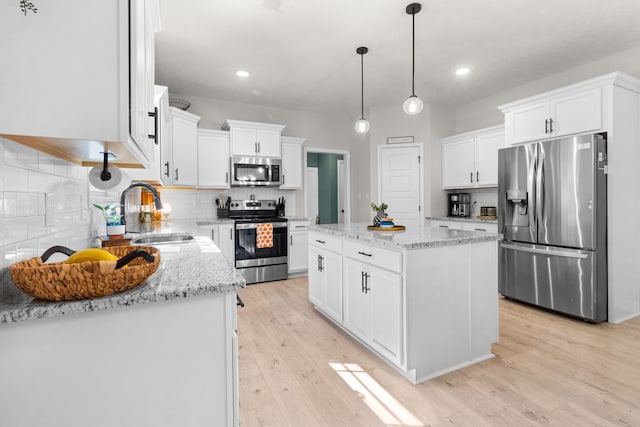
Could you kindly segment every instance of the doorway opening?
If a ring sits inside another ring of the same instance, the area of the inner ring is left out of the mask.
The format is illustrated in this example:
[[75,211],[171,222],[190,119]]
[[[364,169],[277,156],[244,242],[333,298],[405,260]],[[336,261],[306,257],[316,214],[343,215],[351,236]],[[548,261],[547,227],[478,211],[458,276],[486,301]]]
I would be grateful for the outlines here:
[[350,152],[342,150],[321,149],[309,147],[305,149],[304,155],[305,173],[305,216],[315,218],[316,223],[323,224],[349,222],[351,217],[350,208]]

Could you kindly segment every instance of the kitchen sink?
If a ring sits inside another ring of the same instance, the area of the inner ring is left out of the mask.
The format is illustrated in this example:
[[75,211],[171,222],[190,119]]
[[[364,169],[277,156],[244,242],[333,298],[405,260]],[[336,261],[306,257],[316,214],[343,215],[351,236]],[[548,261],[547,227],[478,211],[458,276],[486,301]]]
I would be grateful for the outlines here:
[[147,244],[152,245],[157,244],[180,243],[186,243],[194,239],[193,235],[189,234],[181,233],[172,233],[168,234],[155,234],[137,238],[132,241],[132,244]]

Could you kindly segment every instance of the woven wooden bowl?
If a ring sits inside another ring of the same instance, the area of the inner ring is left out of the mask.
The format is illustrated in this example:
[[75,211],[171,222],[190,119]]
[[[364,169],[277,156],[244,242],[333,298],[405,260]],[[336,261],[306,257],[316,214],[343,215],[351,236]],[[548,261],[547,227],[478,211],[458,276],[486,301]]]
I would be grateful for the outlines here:
[[97,261],[68,264],[63,262],[44,263],[42,257],[36,257],[12,264],[9,269],[12,280],[20,290],[33,297],[50,301],[65,301],[85,299],[109,295],[130,289],[138,285],[158,269],[160,258],[160,254],[157,248],[148,246],[115,246],[102,248],[118,257],[122,258],[134,251],[139,250],[146,251],[150,255],[151,262],[141,257],[133,259],[126,267],[116,269],[116,261]]

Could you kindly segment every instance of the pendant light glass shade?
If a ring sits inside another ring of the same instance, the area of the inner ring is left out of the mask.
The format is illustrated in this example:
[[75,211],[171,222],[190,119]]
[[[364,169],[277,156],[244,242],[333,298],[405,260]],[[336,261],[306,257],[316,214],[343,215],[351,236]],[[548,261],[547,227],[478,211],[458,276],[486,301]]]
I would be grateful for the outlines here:
[[415,95],[412,95],[408,98],[407,98],[403,104],[403,108],[406,114],[413,115],[417,114],[421,112],[424,106],[422,100]]
[[358,133],[365,133],[369,131],[370,125],[369,121],[365,118],[363,117],[356,121],[355,126],[355,131]]
[[361,57],[361,118],[355,122],[355,131],[358,133],[365,133],[369,131],[370,125],[368,120],[364,116],[364,105],[363,72],[363,57],[368,51],[368,47],[359,47],[356,51]]
[[406,8],[406,13],[412,15],[412,93],[403,104],[403,108],[406,114],[415,115],[421,112],[423,108],[423,102],[415,94],[415,14],[419,13],[421,9],[421,4],[417,3],[411,3]]

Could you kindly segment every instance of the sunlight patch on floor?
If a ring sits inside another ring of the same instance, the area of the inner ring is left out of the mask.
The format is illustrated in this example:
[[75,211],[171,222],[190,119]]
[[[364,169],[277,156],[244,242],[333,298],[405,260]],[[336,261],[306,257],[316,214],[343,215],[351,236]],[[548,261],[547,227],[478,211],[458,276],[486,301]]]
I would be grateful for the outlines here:
[[328,363],[343,380],[350,387],[354,390],[363,401],[386,426],[424,426],[424,424],[418,419],[389,393],[374,379],[357,364],[349,363]]

